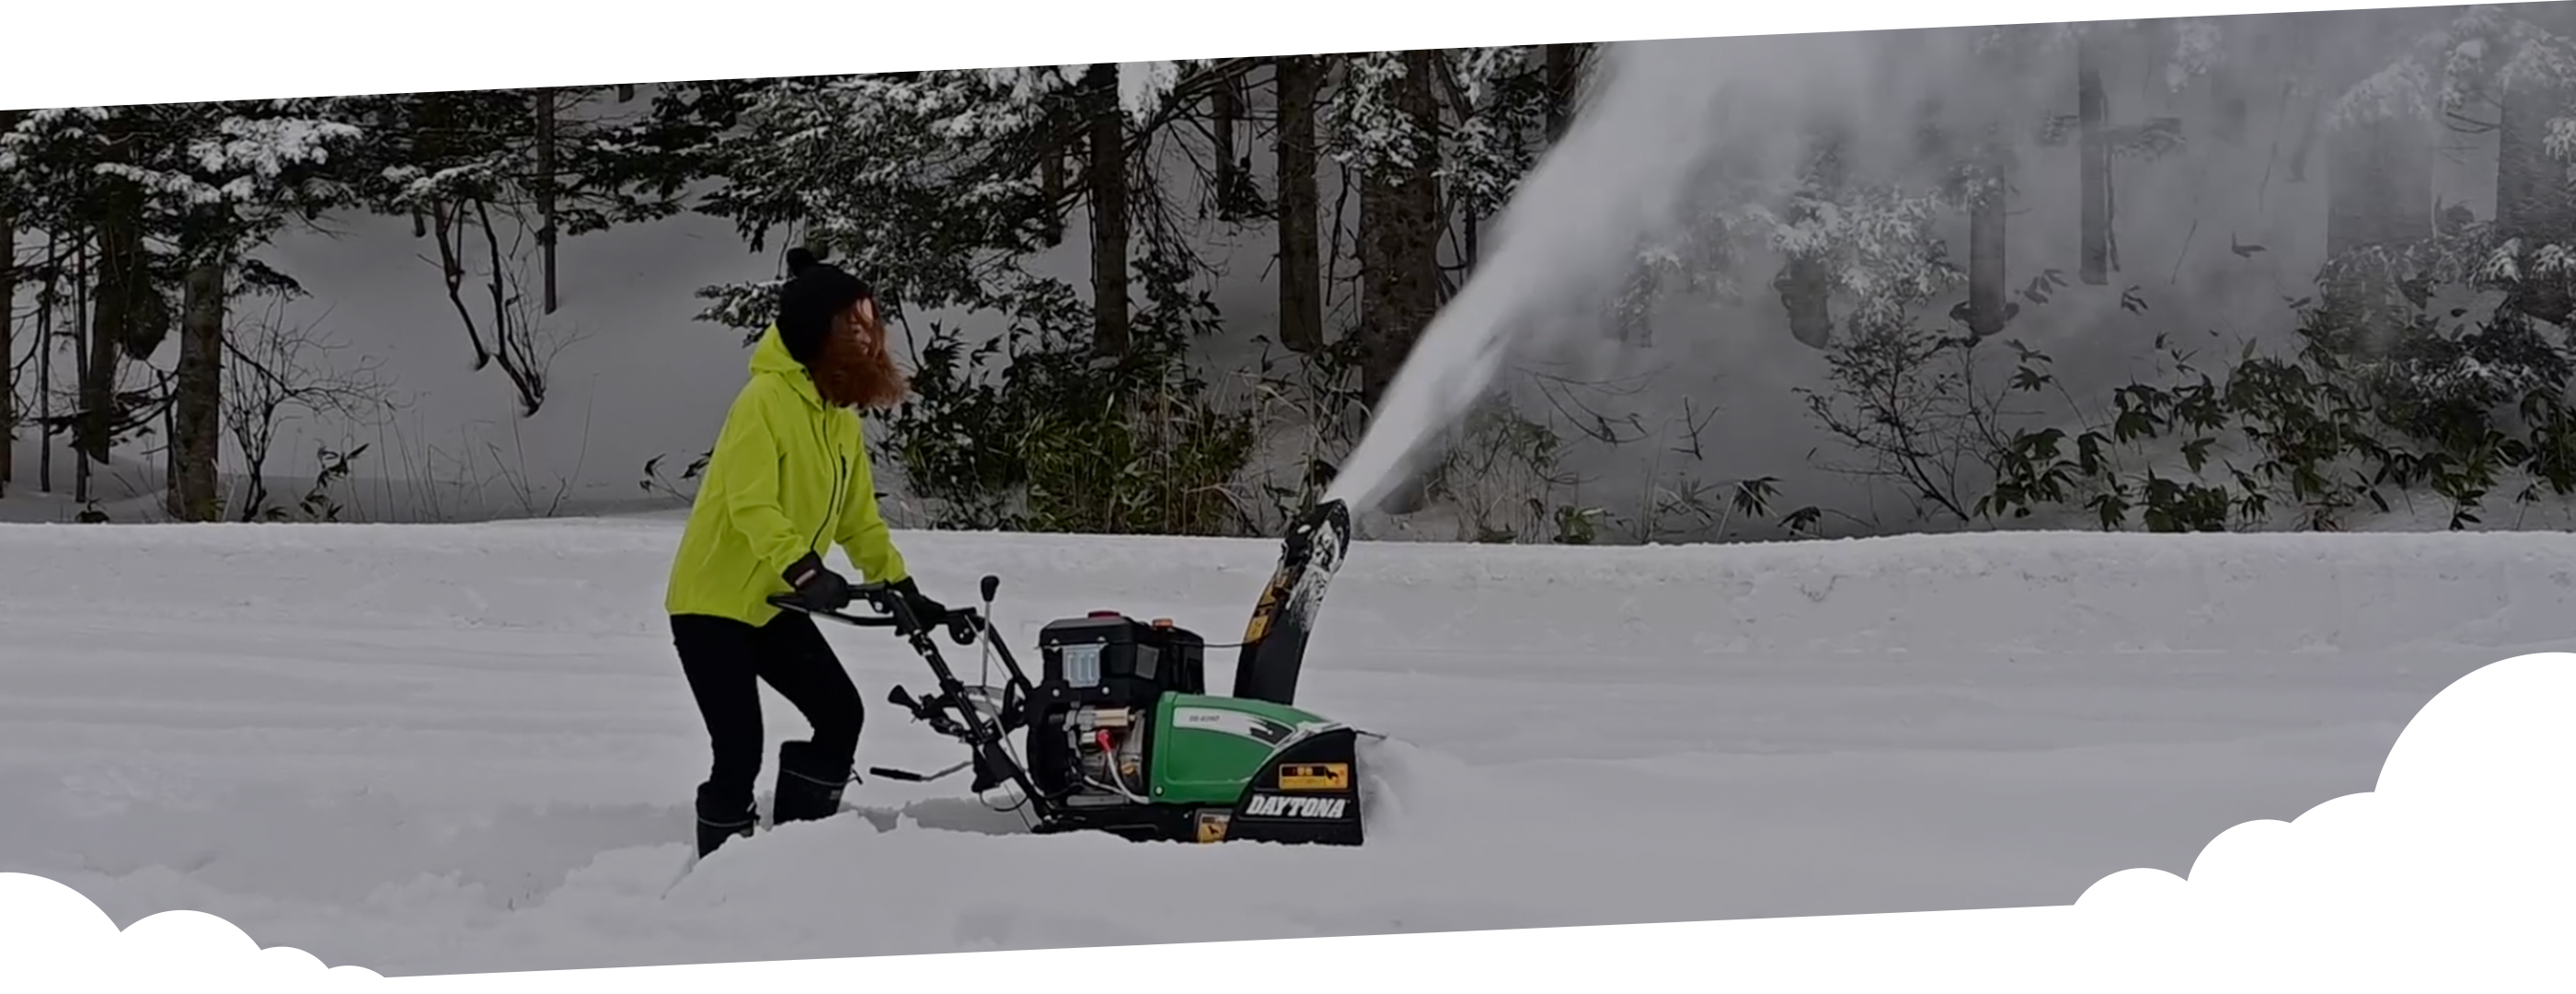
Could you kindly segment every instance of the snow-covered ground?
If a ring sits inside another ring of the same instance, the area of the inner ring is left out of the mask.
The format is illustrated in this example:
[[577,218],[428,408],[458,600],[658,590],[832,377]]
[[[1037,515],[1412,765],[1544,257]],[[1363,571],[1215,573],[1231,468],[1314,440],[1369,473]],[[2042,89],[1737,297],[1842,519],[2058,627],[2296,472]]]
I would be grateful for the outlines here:
[[[661,521],[563,521],[459,526],[0,526],[0,866],[74,886],[123,924],[173,908],[218,914],[258,940],[392,975],[1508,927],[2066,904],[2104,875],[2135,866],[2182,872],[2215,833],[2369,788],[2399,730],[2436,691],[2474,668],[2522,652],[2576,648],[2576,535],[1930,537],[1772,546],[1601,549],[1360,544],[1333,591],[1304,681],[1303,704],[1396,738],[1372,756],[1390,783],[1368,848],[1193,847],[1030,835],[947,787],[871,782],[851,792],[860,813],[734,845],[686,875],[689,791],[704,769],[703,741],[656,608],[674,526]],[[933,594],[964,601],[987,571],[1005,577],[1000,616],[1022,647],[1045,619],[1106,607],[1175,618],[1229,642],[1273,560],[1268,543],[903,533],[903,545]],[[882,634],[833,632],[874,707],[862,759],[884,765],[946,765],[949,745],[878,704],[891,683],[922,684],[919,662]],[[773,697],[772,742],[802,728]]]

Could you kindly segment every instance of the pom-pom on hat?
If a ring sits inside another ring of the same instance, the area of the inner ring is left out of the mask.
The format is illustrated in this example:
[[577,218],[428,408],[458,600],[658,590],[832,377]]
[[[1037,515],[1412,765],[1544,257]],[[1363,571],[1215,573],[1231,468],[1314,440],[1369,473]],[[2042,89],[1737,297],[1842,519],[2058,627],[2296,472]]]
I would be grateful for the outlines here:
[[811,250],[800,247],[788,250],[787,263],[791,279],[780,289],[776,322],[783,345],[795,359],[810,367],[818,360],[835,315],[874,295],[873,288],[857,277],[818,258]]

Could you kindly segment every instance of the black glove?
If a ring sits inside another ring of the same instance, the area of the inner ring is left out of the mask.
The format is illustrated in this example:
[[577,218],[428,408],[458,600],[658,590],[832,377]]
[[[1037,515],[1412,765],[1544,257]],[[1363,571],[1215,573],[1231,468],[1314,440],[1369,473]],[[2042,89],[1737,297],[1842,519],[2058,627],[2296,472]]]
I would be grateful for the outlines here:
[[808,609],[823,612],[837,612],[847,607],[853,601],[850,586],[843,577],[826,567],[819,554],[809,553],[784,572],[785,579]]
[[926,628],[938,625],[947,619],[949,608],[923,594],[912,577],[888,585],[888,590],[901,598],[915,619]]

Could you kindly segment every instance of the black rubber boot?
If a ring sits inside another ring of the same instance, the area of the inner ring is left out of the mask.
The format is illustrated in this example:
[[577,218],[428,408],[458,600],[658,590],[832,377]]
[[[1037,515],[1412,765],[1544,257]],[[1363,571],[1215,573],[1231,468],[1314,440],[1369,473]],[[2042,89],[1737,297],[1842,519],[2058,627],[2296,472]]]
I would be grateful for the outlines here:
[[846,758],[834,760],[818,755],[810,741],[789,741],[781,744],[773,816],[773,824],[825,819],[838,813],[845,788],[851,780],[851,761]]
[[713,806],[702,796],[696,807],[697,846],[699,857],[703,859],[733,837],[752,837],[757,823],[757,811],[746,803],[737,810],[730,805]]

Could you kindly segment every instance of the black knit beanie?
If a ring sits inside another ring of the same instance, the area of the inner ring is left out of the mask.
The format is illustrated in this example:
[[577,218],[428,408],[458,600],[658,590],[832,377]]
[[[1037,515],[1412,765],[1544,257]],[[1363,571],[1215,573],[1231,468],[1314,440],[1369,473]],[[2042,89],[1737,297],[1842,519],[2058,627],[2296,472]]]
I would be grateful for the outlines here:
[[811,367],[818,359],[835,315],[847,310],[861,300],[875,297],[873,290],[865,281],[821,260],[812,252],[802,247],[789,249],[786,259],[791,279],[780,289],[776,322],[783,345],[798,362]]

